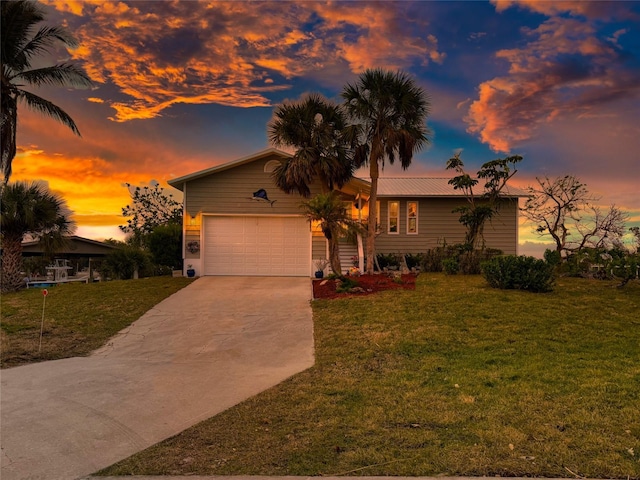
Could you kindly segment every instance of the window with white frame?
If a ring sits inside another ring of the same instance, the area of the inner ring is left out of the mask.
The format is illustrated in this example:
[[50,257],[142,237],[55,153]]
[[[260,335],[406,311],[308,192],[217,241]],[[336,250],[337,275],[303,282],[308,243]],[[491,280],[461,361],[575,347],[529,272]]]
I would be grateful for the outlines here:
[[418,234],[418,202],[414,201],[408,201],[407,204],[407,234]]
[[388,201],[388,234],[399,234],[399,201]]

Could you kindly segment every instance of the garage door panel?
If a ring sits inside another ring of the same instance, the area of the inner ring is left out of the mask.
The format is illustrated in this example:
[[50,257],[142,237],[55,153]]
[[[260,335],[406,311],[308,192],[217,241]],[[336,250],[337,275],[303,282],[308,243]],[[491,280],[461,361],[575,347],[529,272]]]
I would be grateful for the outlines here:
[[205,275],[254,275],[277,276],[308,276],[310,272],[310,250],[311,246],[309,226],[306,219],[299,217],[219,217],[205,217],[203,249]]

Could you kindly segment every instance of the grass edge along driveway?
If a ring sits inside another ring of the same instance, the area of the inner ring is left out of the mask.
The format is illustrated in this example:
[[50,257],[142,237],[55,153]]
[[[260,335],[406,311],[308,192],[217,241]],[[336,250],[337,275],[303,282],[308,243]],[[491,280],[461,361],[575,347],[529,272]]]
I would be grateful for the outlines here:
[[481,277],[422,274],[414,291],[386,292],[369,297],[314,302],[316,365],[279,385],[99,473],[106,475],[379,475],[400,476],[436,475],[640,478],[640,293],[638,281],[616,290],[612,283],[579,279],[560,279],[554,292],[542,294],[489,289]]
[[[76,283],[62,284],[47,289],[48,295],[43,298],[43,289],[35,288],[2,295],[1,322],[1,359],[3,368],[50,360],[86,355],[103,345],[115,334],[135,321],[155,305],[193,281],[187,278],[162,276],[132,280],[101,282],[89,284]],[[40,349],[40,327],[43,326],[42,344]]]

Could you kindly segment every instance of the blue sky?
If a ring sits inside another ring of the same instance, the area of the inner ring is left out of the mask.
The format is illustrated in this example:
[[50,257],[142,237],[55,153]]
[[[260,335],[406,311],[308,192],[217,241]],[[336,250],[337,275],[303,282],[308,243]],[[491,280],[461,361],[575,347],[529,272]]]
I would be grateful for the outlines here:
[[[344,85],[367,68],[402,69],[430,94],[432,109],[428,124],[432,132],[430,147],[416,155],[410,169],[386,168],[385,176],[449,176],[443,165],[459,149],[469,170],[476,171],[483,162],[517,153],[525,157],[513,184],[524,187],[534,184],[537,176],[577,175],[606,206],[616,204],[630,214],[630,225],[640,225],[640,124],[640,2],[515,1],[326,2],[93,1],[47,0],[50,21],[65,24],[81,42],[78,50],[58,52],[56,60],[71,60],[84,66],[96,84],[92,90],[47,89],[39,92],[65,109],[76,121],[83,135],[80,139],[53,122],[23,110],[20,114],[18,137],[20,152],[14,163],[14,179],[41,179],[64,195],[76,216],[80,235],[96,238],[118,237],[117,225],[125,223],[120,210],[129,200],[123,183],[144,184],[156,179],[165,187],[167,179],[249,155],[267,147],[266,125],[276,104],[312,91],[337,100]],[[525,225],[520,230],[521,243],[537,240]]]

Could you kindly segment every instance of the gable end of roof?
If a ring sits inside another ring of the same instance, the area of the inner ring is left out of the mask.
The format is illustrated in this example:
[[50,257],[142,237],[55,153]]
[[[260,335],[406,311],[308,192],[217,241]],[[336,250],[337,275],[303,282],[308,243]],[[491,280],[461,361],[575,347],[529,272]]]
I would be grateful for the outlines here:
[[169,185],[179,190],[183,191],[185,183],[197,179],[233,168],[242,165],[249,163],[271,156],[275,156],[284,159],[293,157],[292,155],[286,152],[274,148],[270,148],[242,158],[218,165],[183,176],[168,180]]

